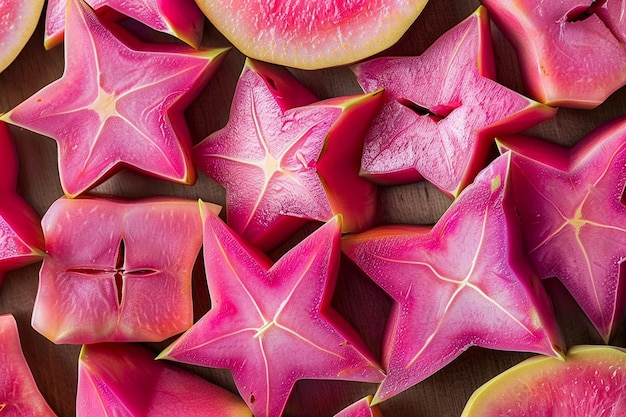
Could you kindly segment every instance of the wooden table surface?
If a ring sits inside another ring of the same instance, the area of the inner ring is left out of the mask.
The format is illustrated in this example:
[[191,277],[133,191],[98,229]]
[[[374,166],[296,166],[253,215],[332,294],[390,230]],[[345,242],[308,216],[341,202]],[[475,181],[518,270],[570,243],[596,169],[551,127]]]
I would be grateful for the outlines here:
[[[30,328],[30,318],[37,288],[40,263],[7,273],[0,296],[0,313],[11,312],[17,319],[24,352],[42,393],[59,416],[74,416],[79,346],[53,344]],[[381,404],[385,417],[458,416],[473,390],[495,374],[531,355],[523,353],[491,351],[479,348],[471,348],[451,364],[425,381]],[[56,144],[52,139],[11,127],[20,158],[19,193],[42,215],[62,194],[58,177]],[[6,112],[42,87],[61,76],[63,69],[63,46],[44,51],[41,24],[30,42],[15,62],[0,75],[0,112]],[[372,282],[345,263],[342,268],[333,304],[362,334],[373,351],[380,356],[380,342],[390,302]],[[238,51],[232,50],[206,88],[187,110],[189,126],[195,143],[227,122],[230,102],[244,59]],[[451,202],[426,182],[409,185],[380,188],[377,221],[381,223],[433,224]],[[300,381],[296,385],[285,411],[286,416],[330,416],[349,404],[375,391],[375,385],[332,381]],[[479,5],[477,0],[431,0],[425,10],[402,40],[384,54],[391,55],[419,55],[439,36],[472,13]],[[98,187],[95,191],[133,198],[161,194],[198,198],[224,205],[224,192],[222,188],[201,174],[194,186],[176,185],[124,170]],[[560,109],[556,118],[532,129],[530,133],[558,143],[573,144],[601,122],[626,114],[626,92],[624,88],[595,110]],[[548,280],[545,284],[554,301],[567,344],[602,343],[576,305],[557,282]],[[321,98],[325,98],[361,92],[349,68],[335,68],[321,71],[295,71],[296,76]],[[523,92],[513,51],[495,27],[493,33],[499,82],[515,90]],[[204,272],[199,264],[194,277],[196,319],[209,308]],[[186,367],[211,381],[235,390],[228,371]],[[210,46],[224,46],[228,43],[208,24],[203,44]],[[271,255],[277,257],[307,232],[307,228]],[[620,329],[612,344],[626,346],[624,332]],[[157,353],[168,341],[148,346]]]

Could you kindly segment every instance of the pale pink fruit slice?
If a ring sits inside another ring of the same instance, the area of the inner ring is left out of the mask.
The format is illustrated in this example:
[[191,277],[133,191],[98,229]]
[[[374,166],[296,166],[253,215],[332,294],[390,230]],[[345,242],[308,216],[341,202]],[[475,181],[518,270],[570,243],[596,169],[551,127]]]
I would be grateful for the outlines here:
[[527,260],[523,249],[518,220],[508,194],[509,174],[509,154],[499,157],[477,176],[476,181],[461,193],[434,227],[401,225],[379,227],[361,234],[345,236],[343,252],[395,300],[383,347],[383,364],[388,374],[374,397],[374,403],[390,398],[438,371],[472,345],[501,350],[527,351],[559,356],[563,347],[549,298]]
[[23,49],[35,30],[44,6],[44,0],[2,0],[0,3],[0,73],[11,64]]
[[370,119],[378,111],[381,101],[380,92],[319,101],[284,68],[251,60],[247,60],[237,86],[228,123],[224,128],[212,134],[194,147],[194,161],[203,172],[226,188],[226,211],[228,224],[236,232],[253,244],[267,250],[282,242],[310,220],[327,221],[337,214],[343,215],[343,232],[359,231],[371,226],[374,220],[376,201],[376,186],[358,175],[364,135]]
[[375,405],[371,405],[372,396],[368,396],[352,404],[341,411],[333,417],[383,417],[382,413],[379,408]]
[[[191,286],[192,270],[202,245],[202,225],[197,201],[175,198],[151,198],[143,200],[124,200],[86,197],[77,199],[62,198],[53,203],[42,219],[47,255],[40,270],[40,281],[32,317],[32,327],[53,342],[80,344],[114,341],[160,341],[189,329],[193,322],[192,290]],[[204,202],[203,207],[208,211],[219,212],[219,206]]]
[[45,256],[44,249],[44,242],[38,213],[16,192],[18,165],[17,156],[8,126],[0,121],[0,285],[5,271],[15,269],[39,261]]
[[207,381],[188,371],[164,362],[155,361],[152,353],[141,345],[130,343],[104,343],[83,346],[79,358],[78,381],[76,413],[77,417],[104,417],[108,416],[129,417],[137,416],[166,417],[180,416],[191,417],[200,417],[212,415],[223,417],[251,417],[251,412],[241,398],[222,388]]
[[184,116],[184,109],[206,83],[224,55],[225,49],[203,49],[196,51],[184,45],[165,44],[161,45],[144,44],[120,28],[105,25],[88,6],[79,0],[70,0],[68,4],[67,37],[65,44],[66,67],[62,78],[50,84],[1,117],[3,120],[53,138],[57,141],[59,149],[59,169],[61,184],[67,196],[74,197],[93,187],[124,166],[161,178],[185,184],[193,183],[197,174],[190,157],[191,141]]
[[488,14],[481,6],[472,15],[444,34],[419,57],[382,57],[358,64],[352,68],[362,89],[368,93],[384,87],[385,104],[383,109],[376,117],[365,139],[361,172],[363,176],[382,184],[406,183],[426,179],[448,195],[455,197],[485,165],[496,134],[518,132],[554,116],[556,110],[533,101],[496,82]]
[[484,4],[490,11],[496,24],[515,47],[526,89],[531,97],[551,106],[593,108],[605,101],[607,97],[626,83],[626,53],[624,15],[626,11],[626,3],[622,0],[505,0],[483,0]]
[[24,356],[21,346],[17,325],[14,317],[10,314],[1,314],[0,319],[0,414],[4,416],[27,417],[55,417],[56,415],[46,402],[38,388]]
[[204,259],[212,308],[192,327],[161,353],[158,357],[197,365],[231,369],[238,390],[256,417],[276,417],[280,416],[296,381],[302,379],[334,379],[373,382],[380,382],[384,375],[358,335],[330,305],[338,271],[340,255],[340,219],[335,217],[293,248],[275,263],[258,251],[249,247],[216,216],[204,210]]
[[255,59],[276,64],[305,69],[316,69],[352,63],[380,52],[396,43],[420,14],[428,0],[359,0],[349,1],[301,0],[273,2],[249,0],[196,0],[199,6],[214,26],[238,49],[245,55]]
[[626,415],[626,351],[622,348],[607,346],[574,346],[568,350],[565,361],[543,356],[535,356],[524,361],[491,379],[473,393],[462,413],[462,417],[498,417],[515,416],[534,417],[557,416],[587,416],[620,417]]
[[512,151],[512,189],[516,206],[521,218],[524,242],[531,262],[541,278],[557,277],[570,292],[604,340],[608,342],[620,324],[626,307],[626,300],[623,262],[626,257],[626,207],[623,201],[623,193],[626,186],[626,118],[619,118],[594,130],[570,149],[527,136],[501,137],[498,141],[501,151]]
[[[86,0],[86,3],[100,15],[113,15],[118,19],[129,17],[134,19],[157,31],[169,34],[182,40],[194,48],[198,48],[202,39],[205,17],[193,0]],[[46,49],[50,49],[63,41],[67,0],[47,0],[44,35],[44,45]]]

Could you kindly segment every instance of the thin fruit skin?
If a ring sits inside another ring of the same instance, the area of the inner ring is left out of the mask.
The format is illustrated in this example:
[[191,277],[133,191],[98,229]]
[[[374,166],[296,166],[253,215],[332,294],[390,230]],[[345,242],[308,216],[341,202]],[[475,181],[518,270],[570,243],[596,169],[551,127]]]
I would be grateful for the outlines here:
[[542,356],[535,356],[524,361],[495,377],[476,390],[469,399],[461,417],[536,417],[551,416],[556,417],[587,416],[620,417],[626,415],[626,350],[618,347],[585,345],[571,347],[563,360]]

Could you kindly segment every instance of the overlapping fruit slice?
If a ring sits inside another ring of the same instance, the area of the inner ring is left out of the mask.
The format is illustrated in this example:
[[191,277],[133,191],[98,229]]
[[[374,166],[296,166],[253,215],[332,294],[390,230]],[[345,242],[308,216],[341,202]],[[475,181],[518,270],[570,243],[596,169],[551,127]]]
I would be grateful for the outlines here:
[[[135,0],[131,1],[123,0],[85,0],[100,16],[114,17],[114,20],[130,17],[157,31],[167,33],[182,40],[194,48],[198,48],[202,37],[205,17],[193,0]],[[47,0],[44,35],[44,44],[46,49],[50,49],[63,41],[67,0]]]
[[16,191],[18,168],[17,156],[8,126],[0,121],[0,286],[5,272],[14,269],[39,261],[45,256],[43,235],[41,229],[39,216],[35,211]]
[[379,227],[363,233],[344,237],[343,251],[395,301],[386,332],[383,350],[383,364],[388,374],[374,397],[374,403],[387,399],[421,381],[446,365],[472,345],[503,350],[530,351],[559,357],[563,348],[549,298],[527,260],[522,246],[519,225],[507,188],[509,181],[509,154],[499,157],[477,176],[475,182],[465,189],[433,227],[400,225]]
[[315,231],[273,264],[265,255],[249,247],[218,218],[205,209],[204,218],[204,257],[211,308],[198,322],[161,353],[159,357],[203,366],[227,368],[232,372],[238,390],[256,417],[280,417],[295,382],[300,379],[334,379],[373,382],[380,382],[384,375],[356,333],[330,305],[339,265],[340,249],[340,219],[336,217]]
[[201,49],[197,51],[183,45],[165,44],[161,45],[145,44],[120,28],[104,24],[87,5],[79,0],[69,0],[68,5],[65,50],[66,63],[63,77],[48,85],[0,118],[6,121],[53,138],[57,141],[59,149],[59,168],[61,183],[66,195],[73,197],[93,187],[124,165],[157,177],[181,183],[193,183],[196,173],[190,158],[191,141],[183,112],[186,106],[206,83],[225,54],[223,49]]
[[376,117],[365,139],[361,173],[373,181],[384,184],[406,183],[426,179],[448,195],[455,197],[484,166],[495,135],[500,133],[521,131],[554,116],[556,110],[531,100],[496,82],[488,14],[482,6],[476,12],[443,35],[420,56],[410,57],[381,57],[358,64],[353,69],[363,90],[369,92],[384,88],[385,105]]
[[626,257],[626,208],[623,197],[626,180],[626,118],[618,118],[591,132],[570,149],[527,136],[504,137],[497,139],[502,151],[512,151],[512,188],[516,206],[522,220],[524,240],[530,261],[541,278],[557,277],[570,292],[604,340],[608,342],[620,324],[626,307],[626,300],[623,262]]
[[255,59],[276,64],[305,69],[317,69],[348,64],[375,54],[393,45],[402,36],[423,10],[428,0],[365,0],[349,1],[299,0],[272,2],[248,0],[221,1],[207,0],[197,0],[198,5],[217,29],[245,55]]
[[32,0],[28,1],[20,0],[3,0],[0,4],[0,73],[11,64],[23,49],[35,30],[44,6],[44,0]]
[[532,357],[505,371],[487,382],[473,393],[460,417],[492,417],[515,416],[533,417],[556,416],[591,416],[618,417],[626,414],[626,351],[619,347],[586,345],[573,347],[568,350],[565,361],[543,356]]
[[17,324],[14,317],[10,314],[1,314],[0,319],[0,414],[8,416],[33,417],[55,417],[56,415],[44,399],[37,386],[21,348]]
[[222,388],[207,381],[188,371],[164,362],[155,361],[152,353],[142,346],[131,343],[103,343],[83,346],[79,357],[76,417],[121,416],[135,416],[168,417],[174,416],[197,417],[212,415],[224,417],[251,417],[251,412],[241,398]]
[[228,123],[224,128],[212,134],[194,147],[194,159],[201,170],[226,188],[226,211],[228,224],[233,230],[252,243],[264,249],[270,249],[284,240],[310,220],[327,221],[337,214],[343,215],[343,231],[361,231],[373,224],[376,202],[376,187],[358,175],[364,135],[370,119],[380,107],[381,92],[319,101],[284,68],[251,60],[247,60],[237,86]]
[[[192,285],[192,271],[202,244],[202,225],[197,201],[175,198],[152,198],[141,200],[123,200],[85,197],[76,199],[62,198],[53,203],[42,219],[47,255],[40,271],[40,281],[32,318],[33,328],[55,343],[85,344],[112,341],[160,341],[185,331],[193,324]],[[219,206],[203,202],[204,210],[218,212]]]
[[521,72],[528,95],[548,105],[587,108],[593,108],[605,101],[607,97],[626,83],[626,26],[624,22],[626,3],[622,0],[540,0],[483,0],[484,5],[491,11],[494,20],[516,49]]

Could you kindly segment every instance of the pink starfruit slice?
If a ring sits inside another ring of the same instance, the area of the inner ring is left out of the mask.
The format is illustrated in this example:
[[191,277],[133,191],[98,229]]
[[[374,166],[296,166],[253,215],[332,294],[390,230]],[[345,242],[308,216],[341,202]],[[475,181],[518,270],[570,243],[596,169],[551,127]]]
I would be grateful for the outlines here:
[[[202,39],[205,16],[193,0],[135,0],[131,2],[126,0],[86,0],[86,3],[102,16],[112,17],[116,20],[130,17],[157,31],[169,34],[185,42],[194,48],[198,48]],[[44,38],[44,45],[47,50],[63,42],[64,34],[67,0],[48,0],[45,19]]]
[[59,149],[59,169],[61,184],[66,195],[73,197],[93,187],[122,167],[128,167],[163,179],[186,184],[192,183],[197,175],[191,160],[191,140],[183,113],[185,108],[207,82],[225,53],[225,49],[206,49],[194,50],[185,45],[163,44],[145,44],[120,28],[104,24],[87,5],[79,0],[69,0],[68,5],[65,50],[66,62],[63,76],[39,91],[0,118],[5,121],[56,139]]
[[384,417],[378,406],[371,404],[372,396],[370,395],[352,404],[341,411],[333,417]]
[[36,212],[16,191],[18,167],[17,155],[8,126],[0,121],[0,286],[5,272],[39,261],[45,256],[43,235],[41,229],[39,216]]
[[55,417],[56,415],[42,395],[37,386],[22,350],[16,321],[12,314],[0,314],[0,414],[4,416],[27,417]]
[[380,184],[396,184],[413,182],[425,179],[447,194],[455,198],[485,165],[496,133],[519,132],[555,116],[556,109],[545,106],[519,94],[496,82],[488,14],[485,8],[479,7],[473,14],[443,35],[420,56],[376,58],[356,65],[353,70],[363,90],[369,92],[384,88],[385,103],[382,110],[375,118],[365,138],[360,174]]
[[494,21],[515,47],[525,87],[531,97],[552,106],[573,107],[591,109],[604,102],[609,95],[626,84],[626,26],[624,22],[626,7],[624,0],[484,0],[483,4],[490,10]]
[[340,256],[340,222],[339,215],[322,226],[289,251],[275,263],[255,248],[248,245],[216,216],[204,209],[204,259],[212,308],[192,327],[161,353],[158,357],[207,367],[227,368],[231,371],[238,390],[256,417],[277,417],[281,415],[296,381],[302,379],[335,379],[379,383],[384,375],[358,335],[330,305],[338,271]]
[[131,417],[135,416],[168,417],[174,416],[197,417],[212,415],[223,417],[252,417],[251,412],[242,399],[230,392],[199,377],[191,372],[164,362],[155,361],[152,352],[138,344],[130,343],[102,343],[83,346],[79,357],[76,417],[104,417],[108,416]]
[[529,258],[541,278],[556,277],[564,284],[604,340],[608,342],[621,322],[626,305],[625,280],[623,262],[626,257],[626,207],[623,200],[623,193],[626,186],[626,118],[619,118],[608,123],[588,134],[571,149],[528,136],[503,137],[498,139],[501,151],[512,151],[512,188],[516,206],[521,218],[524,241]]
[[229,121],[225,127],[209,136],[194,148],[194,161],[203,172],[226,188],[226,208],[227,222],[232,229],[253,244],[267,250],[279,244],[310,220],[327,221],[337,214],[342,214],[344,231],[361,231],[372,225],[376,206],[376,187],[358,175],[364,135],[370,119],[378,111],[381,100],[381,92],[329,99],[320,102],[284,68],[247,59],[234,95]]
[[[47,255],[40,271],[40,281],[32,316],[32,327],[53,342],[78,344],[131,341],[160,341],[183,332],[193,325],[192,287],[192,270],[202,245],[202,225],[197,201],[169,197],[134,200],[108,199],[98,197],[73,199],[63,197],[52,204],[42,219]],[[209,203],[202,203],[207,211],[218,212],[220,207]]]
[[509,178],[509,155],[498,158],[484,169],[470,186],[465,189],[433,227],[404,225],[379,227],[363,233],[343,237],[343,251],[395,301],[386,330],[383,351],[383,364],[388,374],[374,396],[373,404],[383,401],[420,382],[446,365],[471,346],[503,350],[526,351],[560,357],[563,347],[550,300],[525,256],[517,219],[508,190]]

